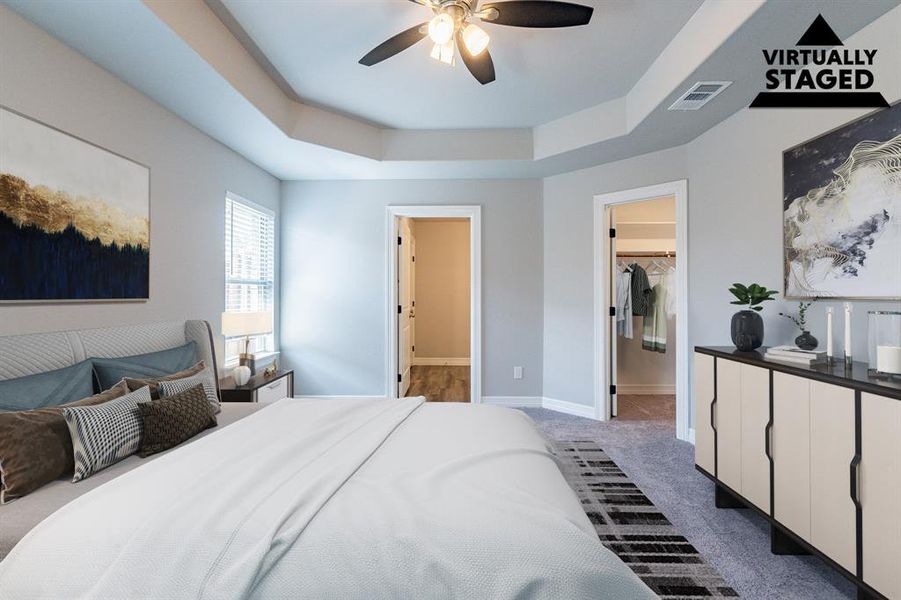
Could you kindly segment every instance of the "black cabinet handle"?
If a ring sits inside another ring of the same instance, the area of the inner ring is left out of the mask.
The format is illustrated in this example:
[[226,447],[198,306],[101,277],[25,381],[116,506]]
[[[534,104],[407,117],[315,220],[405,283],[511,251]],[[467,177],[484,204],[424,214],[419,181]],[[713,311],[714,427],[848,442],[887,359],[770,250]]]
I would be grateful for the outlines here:
[[715,415],[715,410],[716,398],[714,398],[710,404],[710,422],[711,428],[716,432]]
[[768,459],[772,460],[772,451],[771,434],[773,422],[771,421],[766,424],[765,430],[765,454]]
[[859,467],[861,460],[860,455],[855,455],[850,464],[850,495],[855,506],[860,507],[859,490],[858,481]]

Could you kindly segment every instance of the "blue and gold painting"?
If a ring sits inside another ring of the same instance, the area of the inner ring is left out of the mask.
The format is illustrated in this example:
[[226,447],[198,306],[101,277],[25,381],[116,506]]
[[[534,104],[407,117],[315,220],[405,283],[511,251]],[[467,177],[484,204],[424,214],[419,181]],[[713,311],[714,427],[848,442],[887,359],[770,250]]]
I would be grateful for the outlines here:
[[882,299],[901,298],[901,103],[875,112],[786,151],[783,156],[783,223],[785,296],[791,298],[863,298]]
[[83,301],[112,301],[145,300],[149,298],[149,168],[7,109],[0,108],[0,302]]

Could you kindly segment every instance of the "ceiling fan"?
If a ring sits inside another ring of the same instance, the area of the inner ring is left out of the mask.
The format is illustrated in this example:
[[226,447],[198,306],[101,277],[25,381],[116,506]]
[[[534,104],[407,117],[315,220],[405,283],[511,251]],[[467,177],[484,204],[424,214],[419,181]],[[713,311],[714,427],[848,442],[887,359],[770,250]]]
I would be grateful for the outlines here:
[[490,38],[484,30],[472,21],[477,19],[485,23],[520,27],[541,28],[553,28],[585,25],[590,22],[594,8],[566,2],[545,0],[513,0],[480,4],[480,0],[408,0],[431,9],[434,15],[431,20],[401,32],[376,47],[362,58],[359,63],[366,66],[372,66],[405,50],[428,36],[434,44],[430,56],[448,65],[454,65],[457,50],[469,71],[483,86],[495,80],[495,68],[487,48]]

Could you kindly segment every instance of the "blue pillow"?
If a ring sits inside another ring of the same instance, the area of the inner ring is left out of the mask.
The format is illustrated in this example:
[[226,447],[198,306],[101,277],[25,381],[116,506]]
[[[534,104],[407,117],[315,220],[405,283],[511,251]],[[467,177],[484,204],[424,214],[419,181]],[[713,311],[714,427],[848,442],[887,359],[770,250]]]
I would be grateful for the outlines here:
[[13,379],[0,381],[0,412],[27,410],[64,404],[89,397],[94,394],[91,361],[86,360],[74,365],[60,369]]
[[158,352],[119,358],[92,358],[94,370],[101,390],[108,389],[125,377],[136,378],[150,378],[166,376],[186,369],[197,363],[196,343],[192,341],[183,346]]

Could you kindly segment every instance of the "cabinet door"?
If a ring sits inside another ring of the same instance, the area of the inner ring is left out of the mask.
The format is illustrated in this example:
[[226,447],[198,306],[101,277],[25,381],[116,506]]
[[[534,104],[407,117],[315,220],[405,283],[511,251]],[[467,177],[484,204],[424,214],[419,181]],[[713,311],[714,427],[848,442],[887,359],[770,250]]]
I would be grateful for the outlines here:
[[810,488],[811,510],[811,544],[852,573],[856,573],[856,508],[852,499],[849,481],[850,466],[855,454],[855,395],[853,390],[811,380],[810,385]]
[[715,407],[715,420],[717,435],[717,478],[735,491],[740,492],[742,488],[741,469],[742,436],[741,419],[741,363],[729,360],[717,360],[716,366],[717,378],[717,398]]
[[770,509],[770,463],[766,453],[767,426],[770,415],[769,396],[770,398],[769,381],[770,370],[742,363],[741,368],[741,442],[742,446],[741,457],[741,494],[748,500],[769,515]]
[[710,474],[715,476],[715,439],[712,424],[712,404],[714,400],[714,357],[705,354],[694,353],[694,381],[693,379],[695,446],[696,464]]
[[776,372],[773,376],[773,421],[771,450],[774,462],[774,516],[779,522],[804,539],[810,542],[810,383],[807,379]]
[[868,584],[888,598],[901,598],[901,401],[864,393],[861,399],[861,460],[859,473],[860,499],[863,511],[863,578]]

